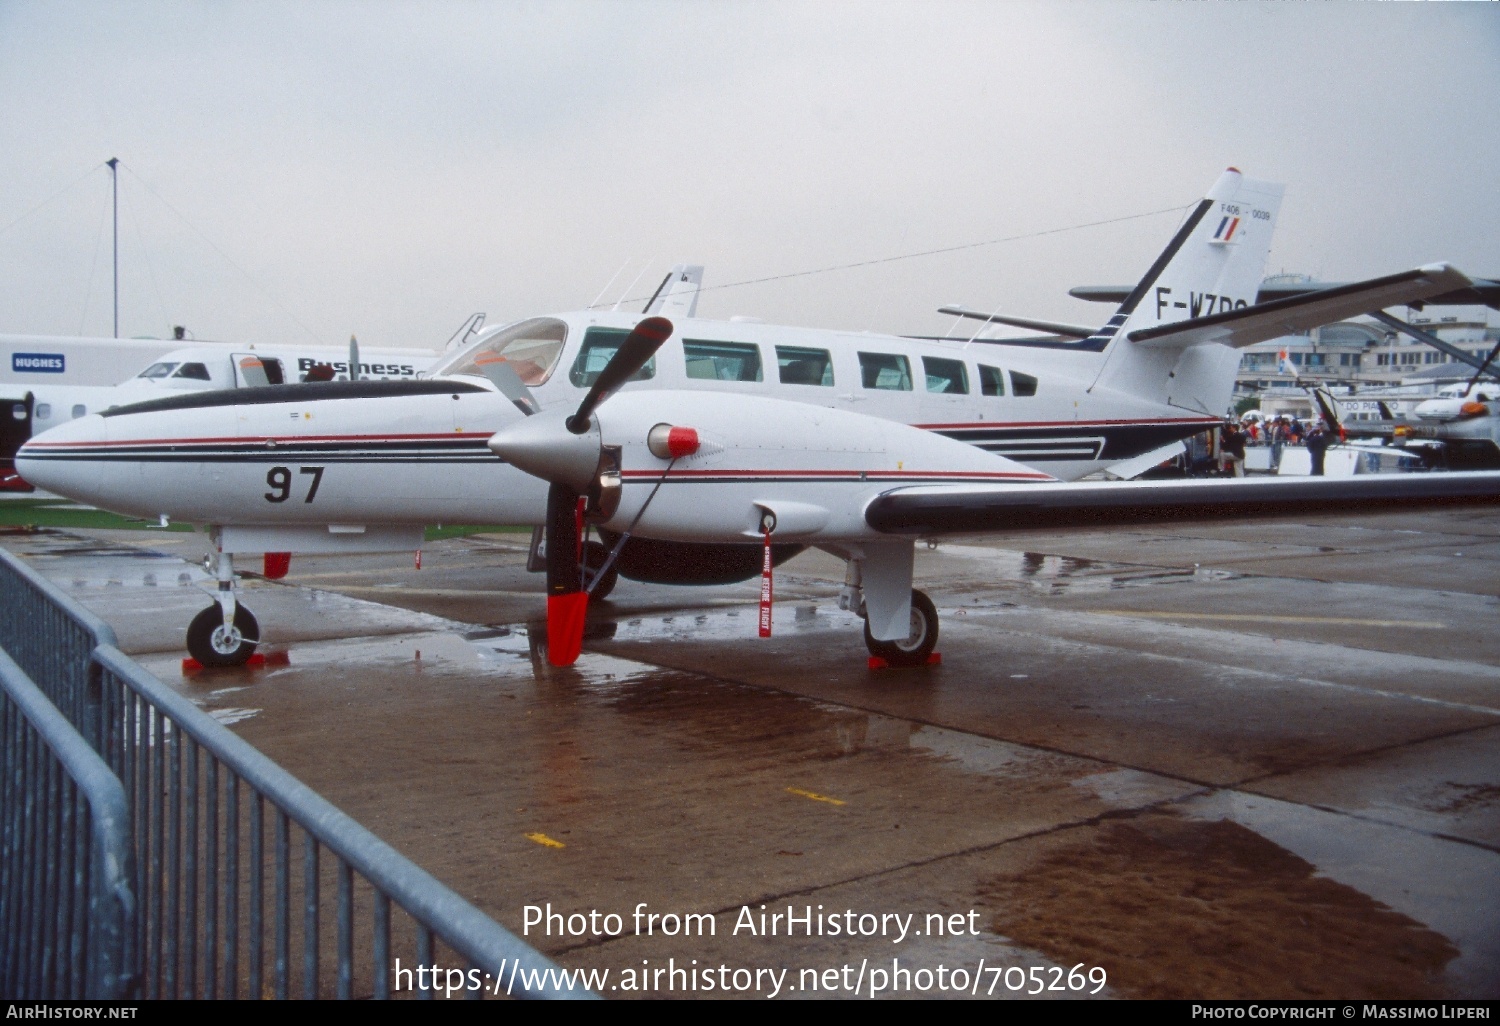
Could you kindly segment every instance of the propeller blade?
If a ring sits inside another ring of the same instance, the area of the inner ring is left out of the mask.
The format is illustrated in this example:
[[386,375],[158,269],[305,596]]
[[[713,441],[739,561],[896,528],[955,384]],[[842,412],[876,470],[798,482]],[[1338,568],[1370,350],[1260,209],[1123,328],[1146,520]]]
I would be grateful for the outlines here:
[[581,588],[580,555],[579,493],[568,485],[555,483],[549,487],[546,533],[548,662],[555,666],[571,666],[581,651],[588,596]]
[[1342,427],[1335,408],[1330,396],[1320,388],[1316,388],[1311,391],[1320,411],[1321,415],[1332,431],[1341,433]]
[[591,416],[600,403],[637,373],[651,358],[673,331],[673,324],[665,317],[656,316],[646,318],[639,322],[601,372],[576,412],[567,422],[567,429],[575,435],[587,432]]
[[527,386],[521,379],[509,362],[502,358],[487,360],[480,358],[476,360],[482,373],[525,415],[530,417],[540,411],[540,406]]

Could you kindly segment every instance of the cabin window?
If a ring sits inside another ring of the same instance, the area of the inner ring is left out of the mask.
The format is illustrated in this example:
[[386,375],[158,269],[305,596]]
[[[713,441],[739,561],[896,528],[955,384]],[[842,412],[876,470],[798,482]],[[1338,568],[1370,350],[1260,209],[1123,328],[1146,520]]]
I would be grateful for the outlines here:
[[776,351],[780,383],[832,387],[834,383],[833,369],[829,350],[787,346],[776,346]]
[[858,356],[861,369],[862,386],[867,389],[911,391],[913,387],[909,362],[906,356],[898,354],[872,353],[860,352]]
[[280,360],[272,358],[262,358],[262,363],[269,384],[276,385],[285,383],[284,370]]
[[987,396],[1004,396],[1006,392],[1004,377],[1004,373],[1000,368],[979,364],[978,369],[982,395]]
[[12,408],[12,414],[14,419],[18,421],[22,421],[26,420],[28,415],[25,403],[15,403]]
[[178,364],[174,362],[158,362],[151,365],[140,373],[137,377],[151,379],[160,379],[168,376],[177,368]]
[[[624,329],[593,327],[586,332],[580,352],[570,374],[570,381],[578,387],[590,387],[595,383],[604,368],[630,335],[630,330]],[[654,377],[655,369],[654,355],[629,381],[647,380]]]
[[37,420],[45,420],[50,419],[51,413],[51,408],[49,403],[37,403],[34,408],[34,418]]
[[500,329],[443,360],[429,371],[430,376],[467,375],[483,377],[485,365],[501,362],[507,362],[523,383],[529,386],[541,385],[550,377],[561,357],[567,334],[566,322],[552,318],[532,318]]
[[172,376],[178,378],[209,381],[211,376],[205,364],[192,362],[182,364]]
[[72,418],[76,419],[85,416],[87,412],[86,406],[82,404],[77,404],[72,407]]
[[926,382],[926,391],[935,393],[968,395],[969,391],[967,371],[962,361],[943,358],[923,357],[922,361]]
[[1023,373],[1011,371],[1012,394],[1018,397],[1029,397],[1036,395],[1038,382],[1037,378]]
[[753,344],[686,339],[683,344],[687,376],[694,379],[747,382],[763,382],[762,363],[759,348]]

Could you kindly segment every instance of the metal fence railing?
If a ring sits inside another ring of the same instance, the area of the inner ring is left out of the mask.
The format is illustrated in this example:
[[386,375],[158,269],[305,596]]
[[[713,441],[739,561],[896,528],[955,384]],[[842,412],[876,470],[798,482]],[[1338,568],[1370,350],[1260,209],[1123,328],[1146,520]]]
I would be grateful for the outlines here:
[[0,645],[64,715],[94,745],[98,738],[88,711],[90,663],[93,650],[100,644],[117,645],[116,634],[106,623],[9,552],[0,550]]
[[[434,996],[433,984],[450,996],[457,969],[464,996],[594,997],[563,970],[386,844],[122,653],[108,627],[10,554],[0,550],[0,643],[27,672],[48,676],[47,695],[90,744],[123,789],[133,907],[119,947],[143,998],[338,997]],[[423,979],[411,969],[435,966],[449,971]]]
[[0,996],[14,998],[119,999],[135,994],[133,937],[133,868],[125,796],[120,783],[97,754],[8,655],[0,651]]

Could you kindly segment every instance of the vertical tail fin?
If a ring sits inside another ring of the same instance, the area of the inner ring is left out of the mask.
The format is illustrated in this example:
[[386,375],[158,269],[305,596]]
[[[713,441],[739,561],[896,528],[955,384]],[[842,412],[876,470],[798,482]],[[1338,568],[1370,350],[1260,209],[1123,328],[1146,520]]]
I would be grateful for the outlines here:
[[704,265],[679,264],[673,267],[644,310],[645,314],[659,314],[674,320],[694,318],[704,272]]
[[1237,169],[1227,169],[1189,214],[1169,244],[1103,328],[1088,340],[1106,351],[1106,360],[1094,386],[1215,415],[1222,414],[1229,403],[1240,353],[1215,345],[1150,350],[1134,347],[1125,337],[1129,332],[1253,305],[1258,294],[1283,193],[1282,185],[1245,178]]

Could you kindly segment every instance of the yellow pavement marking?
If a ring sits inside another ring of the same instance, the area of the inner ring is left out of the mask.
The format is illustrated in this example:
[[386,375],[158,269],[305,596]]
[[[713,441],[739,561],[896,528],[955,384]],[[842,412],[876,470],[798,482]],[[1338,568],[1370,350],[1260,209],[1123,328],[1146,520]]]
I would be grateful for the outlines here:
[[789,793],[817,801],[839,806],[846,805],[845,801],[798,788],[788,787],[785,790]]
[[1423,621],[1383,620],[1374,619],[1248,614],[1230,614],[1102,609],[1085,611],[1101,615],[1167,619],[1223,620],[1241,622],[1387,627],[1400,627],[1422,629],[1444,629],[1448,626],[1443,622]]
[[524,834],[526,838],[540,845],[547,847],[560,849],[566,847],[564,843],[551,838],[544,834],[539,832]]

